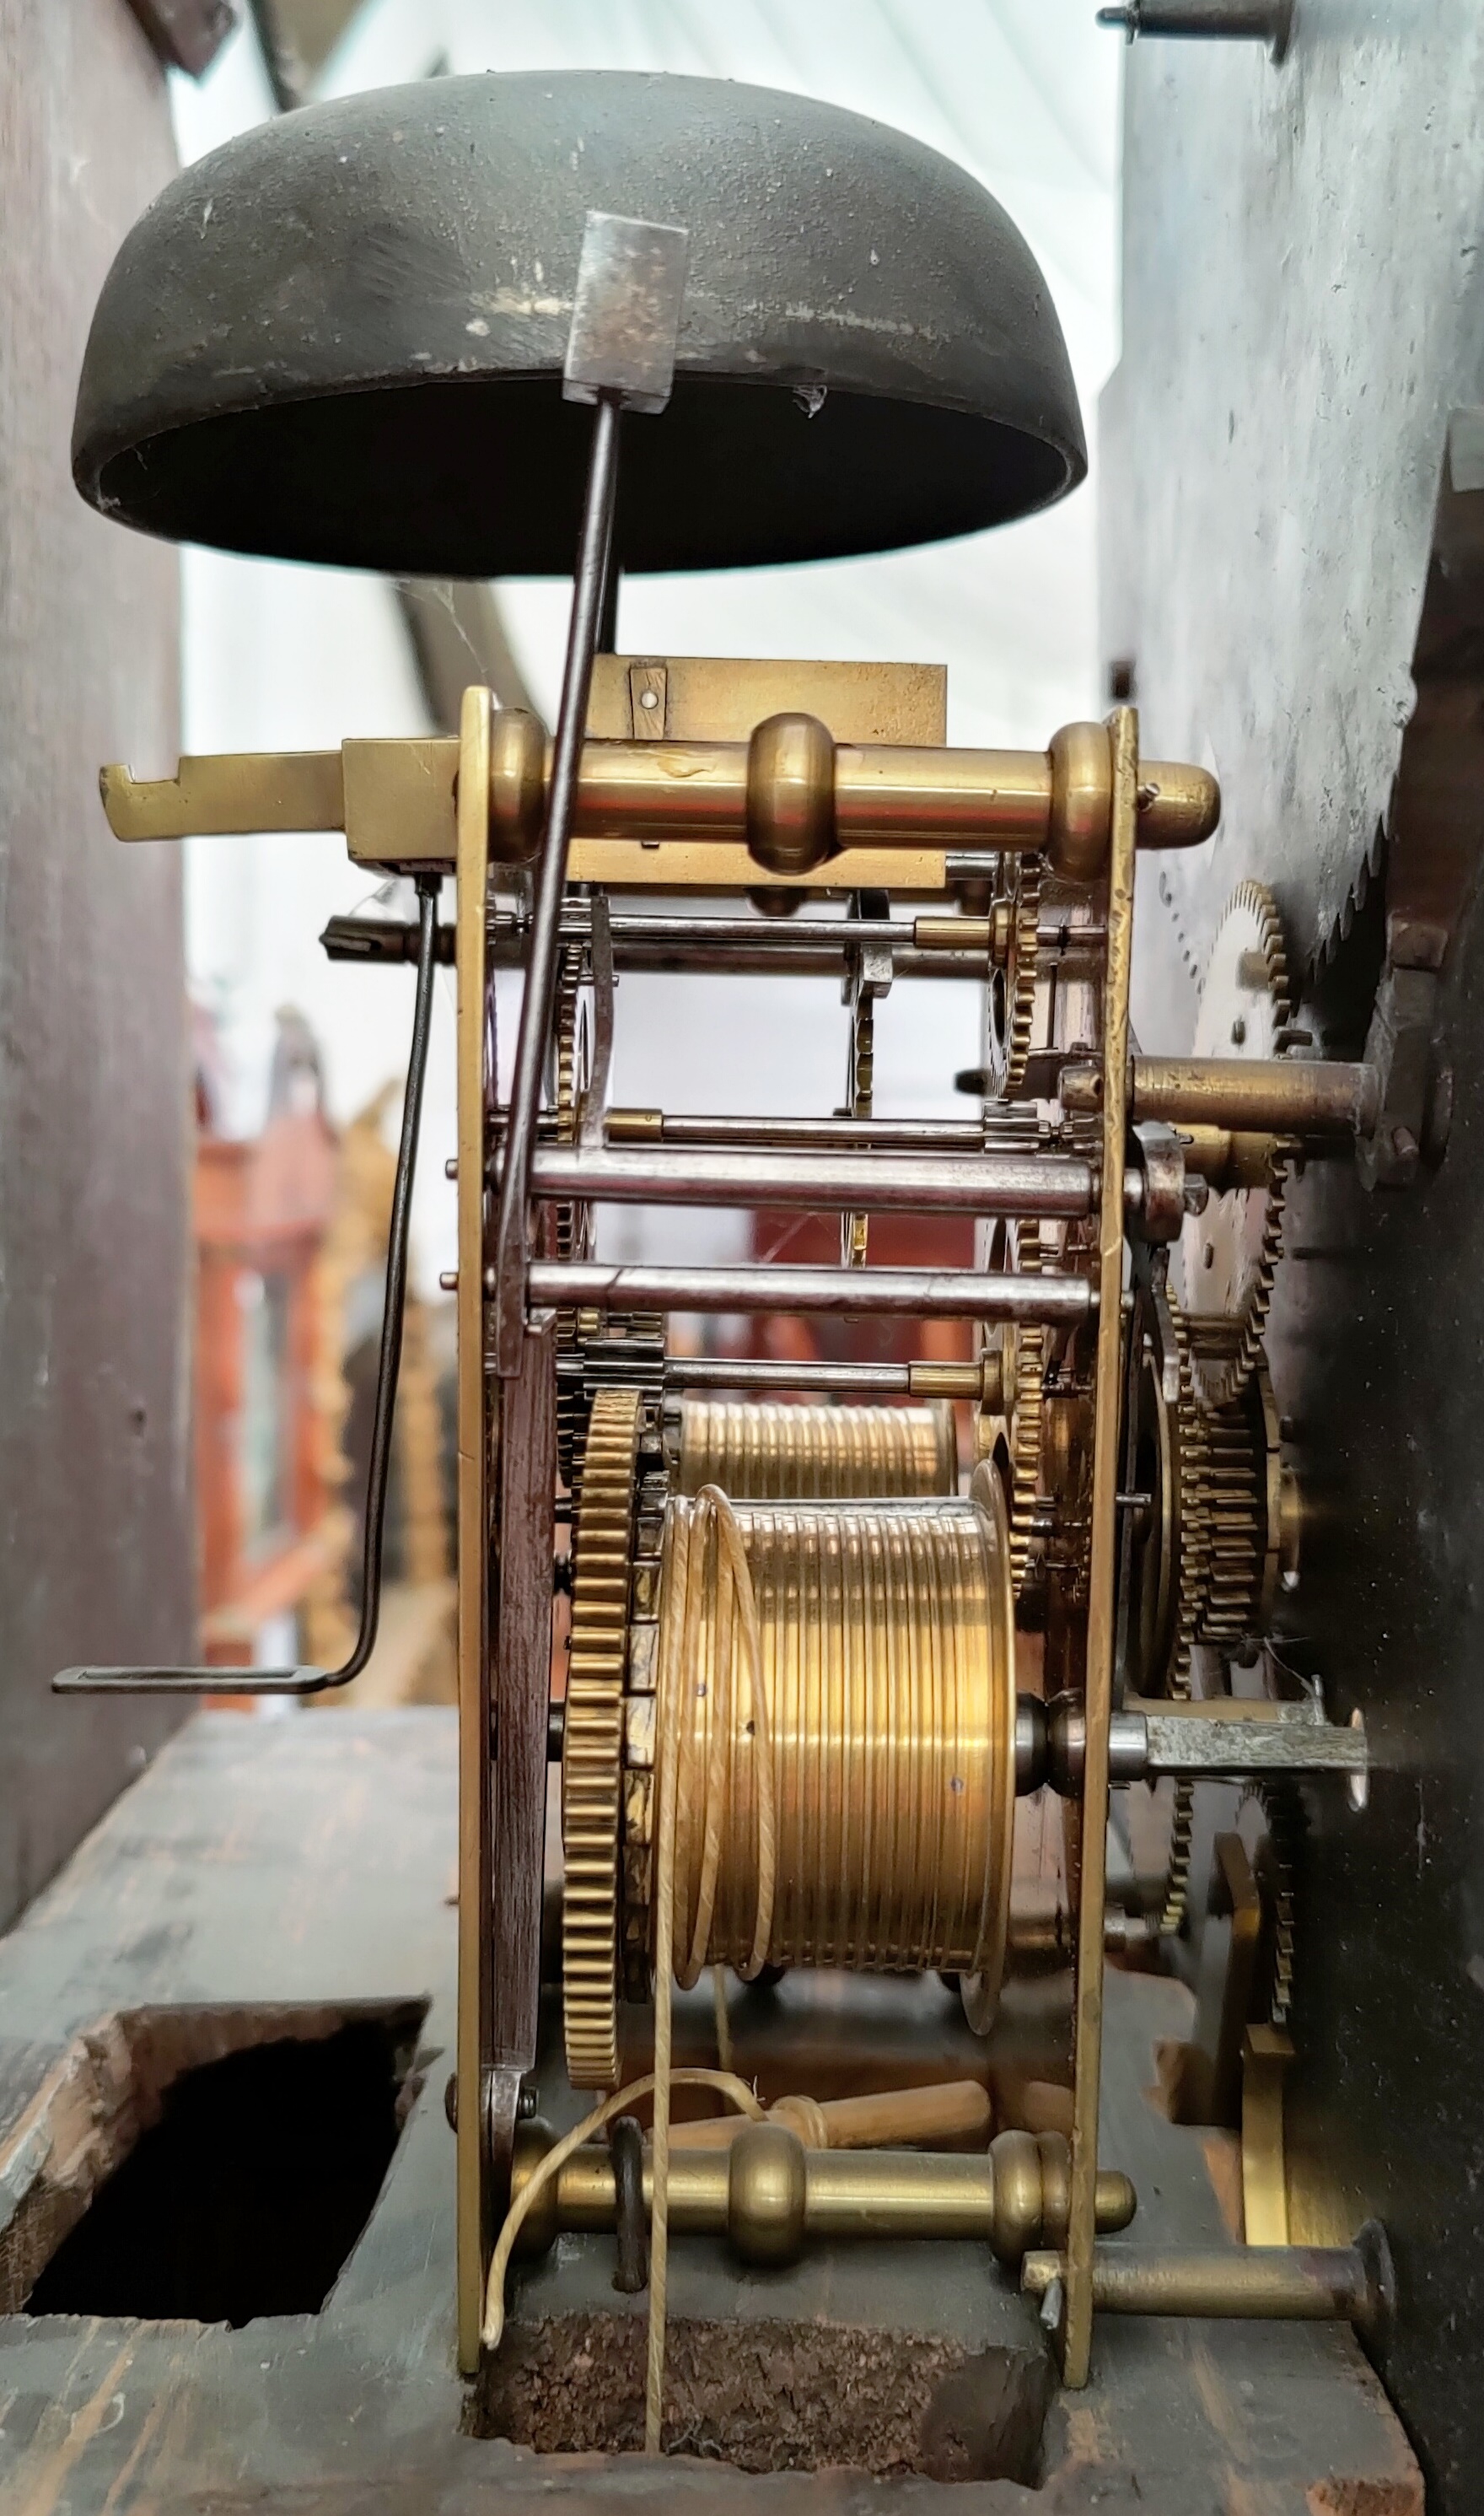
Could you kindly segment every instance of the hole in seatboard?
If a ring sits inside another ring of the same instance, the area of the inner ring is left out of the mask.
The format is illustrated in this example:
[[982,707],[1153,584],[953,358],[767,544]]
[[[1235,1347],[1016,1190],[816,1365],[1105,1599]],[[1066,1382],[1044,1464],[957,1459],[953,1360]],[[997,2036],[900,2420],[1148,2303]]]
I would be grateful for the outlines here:
[[371,2214],[422,2078],[415,2065],[427,2001],[141,2011],[113,2015],[78,2040],[48,2079],[6,2150],[21,2167],[21,2196],[0,2241],[0,2310],[241,2326],[261,2316],[318,2312]]

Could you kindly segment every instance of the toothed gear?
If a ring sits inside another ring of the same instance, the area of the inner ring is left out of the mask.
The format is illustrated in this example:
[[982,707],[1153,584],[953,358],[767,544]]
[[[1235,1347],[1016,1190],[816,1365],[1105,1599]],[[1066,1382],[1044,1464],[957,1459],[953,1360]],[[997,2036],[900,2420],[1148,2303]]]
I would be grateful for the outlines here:
[[1010,956],[1007,975],[1008,1039],[1004,1092],[1011,1098],[1023,1087],[1031,1043],[1039,967],[1039,920],[1042,881],[1042,858],[1036,854],[1022,855],[1016,860],[1017,871],[1010,935]]
[[1263,1345],[1277,1265],[1282,1253],[1287,1184],[1296,1149],[1290,1142],[1277,1140],[1263,1188],[1231,1191],[1210,1204],[1223,1208],[1233,1201],[1249,1211],[1256,1205],[1260,1211],[1260,1225],[1245,1270],[1242,1292],[1236,1314],[1217,1321],[1196,1314],[1191,1322],[1193,1378],[1198,1401],[1208,1412],[1218,1412],[1238,1398],[1250,1379]]
[[[1196,1642],[1230,1653],[1260,1626],[1269,1567],[1275,1562],[1280,1533],[1274,1520],[1280,1489],[1270,1471],[1276,1463],[1275,1415],[1265,1360],[1260,1353],[1243,1394],[1226,1407],[1203,1414],[1186,1389],[1182,1393],[1182,1460],[1187,1440],[1190,1451],[1190,1500],[1185,1501],[1183,1480],[1181,1510],[1189,1509],[1198,1531],[1199,1564],[1188,1606],[1181,1595],[1181,1653],[1169,1691],[1189,1696],[1191,1648]],[[1181,1927],[1186,1904],[1194,1799],[1192,1782],[1182,1778],[1175,1784],[1169,1867],[1160,1929],[1170,1933]]]
[[[559,957],[556,993],[556,1118],[557,1142],[569,1145],[576,1143],[580,1099],[587,1085],[588,1036],[581,1016],[582,951],[568,946]],[[562,1484],[574,1487],[580,1455],[585,1405],[581,1383],[558,1374],[556,1405],[557,1464]],[[591,1255],[591,1209],[585,1204],[566,1202],[556,1206],[555,1223],[556,1256],[562,1263]],[[583,1341],[582,1314],[567,1307],[556,1312],[556,1339],[558,1355],[574,1355]]]
[[583,1456],[582,1492],[575,1525],[570,1654],[564,1715],[561,1816],[564,1870],[562,1912],[562,1996],[568,2079],[575,2088],[610,2089],[619,2083],[618,2016],[621,1819],[624,1691],[638,1459],[643,1401],[637,1389],[601,1387],[594,1397]]
[[1193,1835],[1194,1790],[1189,1777],[1177,1777],[1174,1782],[1170,1840],[1164,1897],[1158,1918],[1159,1935],[1173,1937],[1182,1929],[1188,1908],[1189,1878]]
[[[1206,1605],[1211,1563],[1205,1431],[1191,1386],[1189,1347],[1177,1306],[1170,1304],[1175,1335],[1179,1376],[1179,1466],[1178,1470],[1179,1560],[1174,1644],[1165,1691],[1175,1699],[1188,1699],[1191,1689],[1191,1656]],[[1194,1787],[1189,1777],[1177,1777],[1174,1782],[1169,1857],[1158,1929],[1171,1937],[1181,1929],[1187,1908],[1194,1814]]]
[[[1045,1516],[1041,1508],[1046,1332],[1041,1324],[1022,1322],[1005,1331],[1010,1459],[1009,1527],[1012,1586],[1018,1601],[1031,1583],[1037,1542]],[[1010,1259],[1016,1273],[1038,1275],[1041,1269],[1040,1226],[1021,1222],[1013,1231]]]
[[1206,1416],[1206,1512],[1209,1534],[1209,1578],[1198,1639],[1228,1651],[1256,1630],[1269,1540],[1266,1459],[1245,1396]]
[[[1194,1393],[1203,1411],[1215,1415],[1237,1400],[1255,1369],[1266,1326],[1276,1265],[1282,1249],[1285,1192],[1296,1147],[1277,1139],[1263,1184],[1212,1195],[1203,1214],[1186,1218],[1175,1259],[1175,1284],[1186,1318]],[[1271,1057],[1291,1015],[1290,981],[1281,926],[1274,898],[1264,885],[1247,880],[1236,889],[1221,918],[1209,960],[1193,1045],[1194,1055]]]
[[989,1099],[1013,1098],[1024,1086],[1032,1039],[1039,970],[1039,923],[1043,868],[1042,857],[1032,852],[1001,859],[1005,889],[997,905],[1007,917],[1004,963],[992,972],[988,994],[986,1073]]
[[1298,1866],[1306,1828],[1303,1802],[1295,1784],[1269,1783],[1260,1790],[1273,1855],[1273,1964],[1270,1996],[1270,2022],[1276,2027],[1286,2027],[1291,2017],[1295,1985]]
[[[1207,1433],[1193,1395],[1188,1338],[1179,1306],[1156,1280],[1141,1299],[1141,1405],[1149,1405],[1137,1474],[1156,1486],[1150,1508],[1153,1516],[1137,1557],[1138,1587],[1134,1605],[1135,1671],[1139,1691],[1183,1699],[1191,1693],[1191,1656],[1207,1605],[1211,1563]],[[1188,1778],[1177,1778],[1173,1786],[1170,1839],[1159,1922],[1162,1935],[1180,1929],[1186,1909],[1195,1797]]]
[[1249,1786],[1238,1813],[1239,1828],[1247,1809],[1259,1810],[1267,1844],[1249,1847],[1270,1920],[1270,1967],[1267,1988],[1269,2023],[1286,2029],[1291,2019],[1295,1991],[1298,1872],[1308,1824],[1298,1786],[1291,1782],[1271,1782]]
[[1138,1482],[1151,1488],[1149,1515],[1135,1551],[1133,1645],[1138,1692],[1182,1698],[1189,1695],[1191,1655],[1207,1608],[1211,1560],[1209,1510],[1209,1443],[1206,1424],[1194,1398],[1189,1342],[1184,1316],[1169,1289],[1156,1281],[1141,1294],[1134,1327],[1141,1344],[1138,1391]]

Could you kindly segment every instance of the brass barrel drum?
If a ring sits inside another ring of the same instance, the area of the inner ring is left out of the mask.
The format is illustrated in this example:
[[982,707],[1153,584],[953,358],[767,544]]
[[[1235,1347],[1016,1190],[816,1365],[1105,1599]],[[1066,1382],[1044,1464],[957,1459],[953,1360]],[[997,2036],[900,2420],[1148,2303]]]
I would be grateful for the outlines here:
[[[740,1505],[734,1512],[756,1604],[774,1805],[774,1880],[763,1963],[883,1969],[998,1970],[1003,1934],[1014,1792],[1014,1701],[1007,1549],[981,1505],[947,1498],[933,1503]],[[758,1763],[764,1726],[751,1706],[741,1615],[727,1613],[714,1546],[704,1552],[695,1650],[675,1630],[687,1605],[674,1567],[675,1524],[695,1522],[696,1504],[681,1497],[671,1505],[670,1557],[660,1590],[660,1657],[679,1677],[676,1907],[680,1979],[708,1961],[755,1970],[755,1919],[763,1888]],[[722,1833],[714,1895],[706,1897],[703,1873],[707,1827],[720,1818]],[[709,1901],[709,1929],[695,1928]]]
[[[566,2049],[574,2085],[617,2083],[619,1989],[642,1997],[651,1980],[660,1894],[659,1814],[668,1761],[675,1781],[674,1973],[682,1986],[716,1963],[753,1976],[763,1965],[955,1971],[970,1983],[975,2025],[992,2018],[1006,1944],[1016,1779],[1014,1632],[1006,1516],[998,1479],[983,1469],[969,1499],[731,1502],[714,1488],[635,1514],[627,1577],[612,1546],[612,1510],[589,1469],[577,1532],[573,1667],[564,1750]],[[593,1566],[595,1633],[629,1582],[628,1638],[611,1631],[610,1661],[625,1668],[622,1705],[599,1702],[588,1679],[583,1591],[585,1552]],[[598,1414],[624,1418],[617,1449],[629,1445],[636,1410],[630,1393],[602,1392]],[[589,1512],[605,1512],[605,1544],[584,1548]]]
[[687,1396],[680,1410],[677,1482],[681,1494],[693,1497],[706,1484],[715,1484],[733,1499],[948,1495],[958,1493],[958,1437],[951,1404],[940,1401],[919,1405],[841,1405],[710,1400]]

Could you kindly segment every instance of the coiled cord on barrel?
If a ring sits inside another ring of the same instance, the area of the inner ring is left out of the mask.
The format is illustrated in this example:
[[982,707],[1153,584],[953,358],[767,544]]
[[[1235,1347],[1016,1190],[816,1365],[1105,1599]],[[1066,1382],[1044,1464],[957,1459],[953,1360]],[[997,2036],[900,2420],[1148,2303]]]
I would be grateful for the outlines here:
[[[725,2073],[673,2071],[673,1986],[695,1984],[705,1964],[729,1963],[750,1977],[771,1961],[898,1968],[935,1965],[983,1977],[985,2025],[992,2014],[1004,1949],[1014,1800],[1014,1638],[1003,1494],[987,1468],[969,1500],[745,1505],[740,1516],[717,1487],[672,1502],[666,1515],[656,1682],[652,1918],[655,1988],[654,2076],[603,2103],[545,2162],[542,2179],[640,2092],[653,2088],[650,2300],[645,2388],[645,2451],[659,2453],[666,2344],[671,2085],[714,2085],[751,2114],[757,2103]],[[504,2279],[518,2224],[513,2212],[492,2268],[485,2339],[499,2339]]]
[[679,1439],[679,1491],[691,1496],[709,1482],[721,1487],[733,1500],[928,1496],[958,1492],[957,1438],[952,1407],[943,1402],[913,1405],[850,1405],[715,1400],[691,1395],[681,1401]]
[[[976,1972],[997,1965],[1013,1802],[1013,1665],[1004,1540],[975,1502],[943,1497],[922,1502],[737,1503],[734,1527],[702,1553],[685,1525],[696,1506],[674,1499],[659,1606],[661,1661],[684,1664],[676,1834],[676,1980],[688,1985],[707,1961],[754,1975],[762,1963]],[[760,1640],[763,1705],[747,1720],[751,1638],[727,1583],[724,1543],[732,1539],[746,1557]],[[760,1874],[756,1846],[774,1845],[766,1874]]]

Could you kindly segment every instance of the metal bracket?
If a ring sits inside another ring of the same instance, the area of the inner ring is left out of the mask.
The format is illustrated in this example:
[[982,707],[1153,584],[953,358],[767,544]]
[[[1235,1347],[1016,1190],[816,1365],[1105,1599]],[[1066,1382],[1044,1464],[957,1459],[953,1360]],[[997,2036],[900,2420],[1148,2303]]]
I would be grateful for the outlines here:
[[628,670],[630,733],[634,740],[662,740],[667,736],[669,714],[669,674],[667,662],[659,661],[631,661]]
[[[846,944],[846,969],[842,984],[842,1002],[853,1012],[861,1003],[874,1001],[888,994],[893,979],[893,948],[890,943],[877,940],[856,944]],[[890,919],[889,895],[884,891],[862,890],[852,896],[846,933],[851,922],[886,923]]]
[[1356,1143],[1357,1173],[1368,1190],[1414,1186],[1422,1167],[1438,1162],[1446,1147],[1451,1098],[1451,1077],[1437,1068],[1434,1051],[1440,982],[1436,970],[1397,966],[1388,959],[1378,992],[1365,1050],[1365,1064],[1377,1077],[1377,1113],[1374,1129]]
[[563,398],[592,403],[608,397],[628,409],[654,414],[664,411],[672,393],[689,243],[688,229],[590,210],[586,218],[564,368]]
[[[877,1000],[888,994],[893,979],[893,955],[891,944],[874,941],[847,945],[841,999],[850,1012],[850,1033],[844,1117],[871,1116],[874,1099],[874,1011]],[[858,1211],[842,1215],[842,1264],[856,1268],[865,1267],[868,1247],[868,1216]],[[884,923],[890,918],[890,898],[885,891],[863,890],[852,895],[846,928],[852,922]]]

